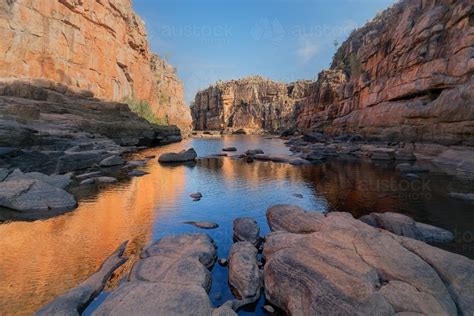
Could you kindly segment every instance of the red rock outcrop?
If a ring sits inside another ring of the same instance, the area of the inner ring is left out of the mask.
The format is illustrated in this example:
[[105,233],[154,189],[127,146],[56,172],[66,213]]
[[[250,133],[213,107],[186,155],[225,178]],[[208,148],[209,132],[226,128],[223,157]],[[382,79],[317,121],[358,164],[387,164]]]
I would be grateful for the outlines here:
[[220,130],[231,133],[242,130],[248,133],[274,132],[281,131],[290,127],[294,124],[293,110],[296,102],[305,96],[306,87],[310,82],[303,81],[294,83],[289,85],[272,81],[261,77],[256,76],[242,79],[218,83],[197,93],[194,103],[191,107],[193,119],[193,129],[198,130]]
[[45,1],[25,0],[2,0],[0,4],[0,30],[2,34],[0,41],[0,78],[35,79],[48,79],[68,86],[91,91],[99,98],[121,101],[125,96],[132,96],[137,99],[147,101],[155,112],[170,123],[187,128],[191,122],[189,111],[183,100],[182,85],[177,78],[175,69],[151,53],[144,24],[133,10],[131,0],[100,0],[94,1],[72,0]]
[[310,86],[309,97],[297,111],[297,125],[301,130],[314,129],[333,134],[348,132],[386,140],[423,141],[445,144],[474,145],[473,133],[474,129],[474,11],[472,1],[430,0],[403,0],[386,10],[360,29],[354,31],[338,50],[333,61],[330,72],[321,73],[318,82]]

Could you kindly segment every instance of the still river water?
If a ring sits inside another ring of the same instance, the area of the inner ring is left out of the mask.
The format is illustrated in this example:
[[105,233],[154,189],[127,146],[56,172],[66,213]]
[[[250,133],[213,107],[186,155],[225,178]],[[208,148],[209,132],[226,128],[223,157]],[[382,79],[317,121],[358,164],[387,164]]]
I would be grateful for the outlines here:
[[[101,263],[125,240],[129,240],[127,254],[131,259],[111,283],[118,283],[133,260],[146,244],[170,233],[206,232],[217,242],[219,257],[227,257],[232,241],[232,219],[241,216],[253,216],[258,222],[264,235],[269,231],[264,213],[270,205],[281,203],[297,204],[309,210],[324,211],[348,211],[356,217],[373,212],[393,211],[405,213],[420,221],[449,229],[455,233],[456,243],[441,246],[474,259],[474,204],[449,198],[448,192],[461,192],[472,189],[472,180],[454,177],[435,172],[424,175],[419,179],[409,180],[397,173],[393,165],[339,159],[316,165],[298,166],[268,162],[248,163],[228,157],[201,160],[193,166],[163,166],[152,160],[142,170],[149,172],[146,176],[102,187],[96,192],[83,193],[77,209],[72,212],[46,220],[30,222],[13,222],[0,224],[0,315],[30,314],[52,299],[78,284],[98,269]],[[269,154],[290,154],[281,139],[267,139],[256,136],[227,136],[213,139],[192,138],[179,143],[144,151],[134,155],[133,159],[194,147],[200,156],[219,153],[223,147],[234,146],[238,148],[237,155],[248,149],[260,148]],[[216,306],[233,297],[228,288],[226,269],[216,264],[212,270],[213,282],[210,297]],[[204,231],[181,222],[193,220],[211,221],[220,224],[218,229]],[[257,305],[240,311],[239,315],[262,314],[263,297]],[[189,194],[198,191],[205,195],[200,202],[193,202]],[[85,314],[90,312],[107,294],[106,290]],[[293,195],[302,194],[303,198]]]

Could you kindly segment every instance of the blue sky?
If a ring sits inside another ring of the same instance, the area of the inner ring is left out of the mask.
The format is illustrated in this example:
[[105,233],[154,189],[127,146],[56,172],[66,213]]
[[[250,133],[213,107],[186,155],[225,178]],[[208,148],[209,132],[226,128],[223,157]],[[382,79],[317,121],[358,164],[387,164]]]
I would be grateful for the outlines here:
[[251,75],[260,75],[278,81],[289,82],[301,79],[314,79],[321,70],[328,68],[335,50],[334,41],[343,42],[353,29],[373,18],[377,13],[393,4],[393,0],[222,0],[133,0],[134,9],[145,21],[152,50],[157,53],[178,69],[178,75],[185,85],[185,97],[188,104],[193,100],[196,92],[207,87],[218,80],[236,79]]

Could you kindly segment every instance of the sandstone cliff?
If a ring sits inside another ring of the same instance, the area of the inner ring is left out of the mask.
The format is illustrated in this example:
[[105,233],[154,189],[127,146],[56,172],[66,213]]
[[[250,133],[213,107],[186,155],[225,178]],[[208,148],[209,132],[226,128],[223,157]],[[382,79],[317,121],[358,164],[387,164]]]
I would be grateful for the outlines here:
[[391,141],[426,142],[448,145],[474,145],[474,12],[472,0],[403,0],[381,13],[369,23],[353,32],[338,50],[334,57],[331,68],[320,73],[316,81],[297,85],[299,93],[290,92],[294,84],[286,85],[277,83],[249,84],[244,81],[234,81],[214,86],[197,94],[193,110],[194,129],[259,128],[272,132],[282,128],[297,129],[301,131],[319,131],[331,135],[357,133],[368,139]]
[[438,142],[447,145],[457,144],[474,145],[473,133],[474,129],[474,14],[472,1],[430,0],[404,0],[385,11],[363,27],[353,32],[337,51],[330,70],[321,74],[317,83],[311,86],[308,99],[297,109],[297,125],[301,130],[314,129],[333,134],[346,133],[359,133],[369,138],[393,140]]
[[305,96],[306,86],[310,83],[303,81],[289,85],[272,81],[261,77],[249,77],[244,79],[220,82],[204,90],[198,92],[191,108],[193,120],[193,129],[198,130],[220,130],[231,133],[243,130],[247,133],[276,132],[289,128],[294,124],[293,109],[296,102]]
[[147,101],[157,115],[171,123],[186,128],[192,123],[189,111],[183,100],[182,85],[176,76],[175,69],[161,60],[155,55],[151,54],[144,25],[141,19],[133,12],[131,0],[101,0],[93,1],[71,0],[43,1],[29,0],[0,0],[0,30],[2,34],[0,41],[0,78],[34,79],[38,78],[51,80],[68,86],[91,91],[99,98],[120,101],[126,96],[132,96],[137,99]]

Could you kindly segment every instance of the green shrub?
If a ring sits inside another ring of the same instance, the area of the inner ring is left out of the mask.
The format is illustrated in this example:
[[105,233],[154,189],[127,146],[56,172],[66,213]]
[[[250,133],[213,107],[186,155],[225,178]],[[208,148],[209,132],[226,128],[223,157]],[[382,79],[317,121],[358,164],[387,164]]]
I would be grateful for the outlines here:
[[134,112],[138,114],[138,115],[151,123],[158,125],[167,125],[166,119],[161,118],[156,116],[153,112],[150,106],[146,101],[142,100],[138,100],[133,97],[127,96],[123,98],[124,103],[128,104],[129,108]]
[[349,63],[350,67],[351,75],[356,76],[360,75],[361,71],[361,64],[356,54],[352,53],[349,57]]

